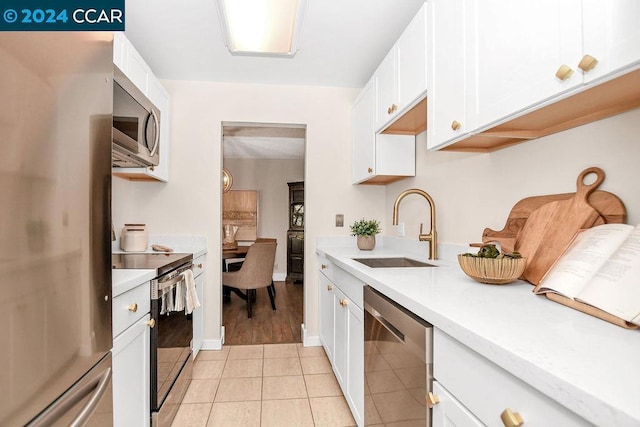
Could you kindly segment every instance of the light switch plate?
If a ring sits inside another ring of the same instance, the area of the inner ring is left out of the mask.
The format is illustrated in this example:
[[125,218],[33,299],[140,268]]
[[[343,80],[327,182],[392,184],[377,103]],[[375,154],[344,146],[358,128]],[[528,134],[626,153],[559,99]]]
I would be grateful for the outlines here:
[[344,215],[342,214],[336,214],[335,225],[337,227],[343,227],[344,225]]

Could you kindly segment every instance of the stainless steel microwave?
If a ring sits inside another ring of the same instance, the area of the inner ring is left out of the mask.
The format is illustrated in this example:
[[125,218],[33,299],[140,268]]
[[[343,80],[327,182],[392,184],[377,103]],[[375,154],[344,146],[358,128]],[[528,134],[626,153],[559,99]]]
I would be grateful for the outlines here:
[[160,112],[126,77],[116,76],[113,86],[114,91],[113,98],[113,126],[112,163],[114,167],[147,167],[159,164],[160,140]]

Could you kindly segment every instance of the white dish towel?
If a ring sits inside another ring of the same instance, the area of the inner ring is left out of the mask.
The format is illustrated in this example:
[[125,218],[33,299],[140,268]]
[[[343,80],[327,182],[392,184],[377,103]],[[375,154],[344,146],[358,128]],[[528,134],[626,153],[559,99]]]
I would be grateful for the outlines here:
[[186,287],[185,300],[185,314],[189,314],[193,312],[196,308],[200,307],[200,303],[198,299],[195,284],[195,282],[192,270],[187,270],[182,273]]

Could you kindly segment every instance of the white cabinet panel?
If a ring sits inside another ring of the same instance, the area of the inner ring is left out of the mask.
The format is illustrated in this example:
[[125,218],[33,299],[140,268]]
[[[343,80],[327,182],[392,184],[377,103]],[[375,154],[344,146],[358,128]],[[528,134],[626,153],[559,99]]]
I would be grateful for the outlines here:
[[346,296],[335,286],[333,292],[334,326],[334,348],[333,367],[338,381],[341,385],[345,394],[347,394],[346,382],[347,378],[348,350],[348,311],[344,305],[348,300]]
[[139,320],[114,339],[113,346],[113,386],[114,426],[118,427],[139,426],[150,426],[150,328],[147,323],[150,319],[148,312],[143,318]]
[[395,46],[387,55],[378,68],[375,73],[376,95],[376,116],[375,129],[378,130],[393,117],[394,117],[398,110],[397,89],[397,50]]
[[376,137],[375,130],[375,83],[372,79],[364,88],[354,104],[353,109],[353,132],[352,139],[353,143],[352,160],[352,183],[358,183],[364,181],[375,175],[375,141]]
[[319,296],[320,334],[320,338],[330,361],[333,361],[334,357],[334,316],[333,293],[333,284],[321,273],[319,273],[319,280],[318,284],[319,288]]
[[499,0],[475,0],[476,5],[471,25],[474,44],[469,44],[469,55],[474,65],[477,82],[471,114],[477,117],[477,122],[480,126],[494,122],[582,84],[582,78],[578,72],[562,80],[555,75],[562,64],[576,70],[577,63],[582,55],[582,27],[581,0],[530,0],[514,2]]
[[347,307],[347,331],[348,353],[347,384],[347,392],[346,397],[351,408],[354,418],[359,425],[363,425],[364,419],[364,315],[363,310],[356,306],[355,302],[349,300]]
[[640,60],[640,28],[638,24],[640,17],[640,2],[636,0],[617,0],[613,1],[591,0],[583,0],[584,54],[594,57],[598,62],[592,70],[584,72],[585,81],[589,82],[611,73],[637,65]]
[[[196,293],[201,306],[192,313],[193,334],[192,347],[192,353],[193,359],[195,359],[203,344],[204,338],[204,320],[203,311],[204,307],[203,302],[203,291],[205,280],[205,273],[203,271],[195,277]],[[204,263],[203,257],[201,257],[193,263],[197,264],[199,259],[202,264]]]
[[427,52],[426,29],[426,6],[423,6],[405,30],[397,43],[397,82],[398,100],[399,108],[403,109],[416,101],[427,90],[427,73],[426,62]]
[[433,381],[433,393],[440,401],[433,407],[432,416],[432,427],[480,427],[484,425],[468,410],[449,393],[445,388],[441,386],[439,382]]

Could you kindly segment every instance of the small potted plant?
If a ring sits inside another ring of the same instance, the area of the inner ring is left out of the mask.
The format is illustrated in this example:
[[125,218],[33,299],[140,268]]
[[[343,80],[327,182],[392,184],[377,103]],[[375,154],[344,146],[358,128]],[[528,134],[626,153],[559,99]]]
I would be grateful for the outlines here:
[[376,220],[367,220],[363,219],[354,222],[351,226],[351,236],[357,236],[357,245],[360,250],[372,250],[375,246],[375,235],[381,232],[380,223]]

